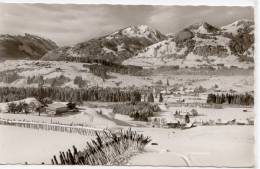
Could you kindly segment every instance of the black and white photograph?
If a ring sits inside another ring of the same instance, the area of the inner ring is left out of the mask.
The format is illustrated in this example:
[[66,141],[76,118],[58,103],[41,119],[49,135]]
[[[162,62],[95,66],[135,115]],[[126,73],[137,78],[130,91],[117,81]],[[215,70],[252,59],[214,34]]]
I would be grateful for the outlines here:
[[160,5],[94,4],[14,3],[0,2],[0,165],[77,165],[108,166],[207,167],[238,167],[255,168],[255,162],[255,81],[254,77],[255,65],[255,6]]

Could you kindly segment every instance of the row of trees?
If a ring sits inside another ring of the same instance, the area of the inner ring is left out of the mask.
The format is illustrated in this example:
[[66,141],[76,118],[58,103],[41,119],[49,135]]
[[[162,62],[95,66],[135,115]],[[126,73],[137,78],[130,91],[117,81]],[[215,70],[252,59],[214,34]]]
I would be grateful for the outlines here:
[[128,66],[116,64],[112,63],[114,64],[94,64],[90,65],[84,64],[83,66],[87,68],[89,68],[90,72],[97,76],[101,77],[104,80],[109,78],[108,73],[110,72],[123,74],[127,74],[139,76],[147,74],[149,72],[145,72],[142,68],[143,67],[136,66],[126,65]]
[[128,102],[130,103],[118,104],[113,106],[113,113],[117,114],[130,115],[128,116],[135,119],[133,120],[144,121],[148,121],[148,117],[150,117],[154,116],[154,112],[157,112],[161,110],[157,104],[153,104],[148,102]]
[[27,114],[37,112],[40,117],[41,113],[46,112],[44,108],[46,105],[42,103],[37,104],[33,102],[29,103],[29,104],[24,101],[19,101],[21,102],[12,102],[8,103],[8,113],[17,114]]
[[141,75],[143,75],[143,73],[148,73],[144,71],[143,72],[143,68],[139,66],[129,65],[122,65],[117,63],[102,59],[93,59],[82,57],[70,57],[66,59],[71,62],[74,62],[89,63],[94,65],[90,65],[84,64],[85,67],[94,66],[102,66],[107,72],[111,72],[123,74]]
[[[150,102],[154,102],[154,96],[152,92],[148,93],[144,93],[144,101]],[[163,102],[163,98],[162,93],[159,93],[159,102]],[[157,92],[155,95],[155,98],[157,98]]]
[[243,94],[230,94],[226,93],[228,94],[208,94],[207,101],[207,103],[212,103],[221,104],[225,103],[230,104],[249,105],[253,105],[254,103],[254,96],[247,93]]
[[38,99],[38,100],[42,100],[42,98],[51,98],[52,100],[63,101],[83,102],[84,101],[97,101],[116,102],[137,101],[141,101],[141,93],[137,90],[131,89],[133,90],[124,90],[117,88],[104,88],[94,87],[86,89],[59,88],[52,88],[48,87],[44,88],[34,88],[28,87],[24,88],[6,87],[0,87],[0,102],[7,102],[19,100],[24,99],[28,97],[34,97]]

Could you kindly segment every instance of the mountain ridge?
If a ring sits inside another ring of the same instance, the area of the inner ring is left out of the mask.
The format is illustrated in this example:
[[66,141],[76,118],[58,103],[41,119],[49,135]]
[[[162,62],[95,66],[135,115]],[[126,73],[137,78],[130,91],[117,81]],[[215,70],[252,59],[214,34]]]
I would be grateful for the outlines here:
[[[246,68],[253,67],[254,61],[253,57],[254,51],[254,25],[253,21],[248,21],[244,22],[243,20],[228,24],[234,27],[229,26],[218,28],[214,26],[210,25],[206,22],[196,23],[185,28],[167,39],[149,46],[145,48],[135,56],[122,62],[125,65],[135,65],[147,67],[169,66],[190,67],[197,67],[214,66],[218,67],[222,65],[229,67],[233,66]],[[234,25],[239,27],[235,30]]]
[[58,48],[58,45],[53,41],[52,40],[43,38],[39,36],[26,33],[23,35],[19,35],[1,34],[0,37],[0,58],[5,60],[6,59],[32,59],[36,60],[41,58],[44,54],[53,49]]
[[42,57],[42,60],[65,60],[69,61],[74,60],[79,60],[88,62],[89,61],[102,60],[120,63],[124,60],[133,56],[138,51],[145,47],[157,42],[162,41],[160,40],[166,39],[166,36],[159,32],[159,31],[145,25],[141,25],[139,26],[131,26],[118,30],[107,35],[96,38],[91,39],[87,41],[76,44],[71,47],[61,48],[61,50],[57,49],[49,52]]
[[243,67],[253,67],[254,63],[254,21],[242,19],[221,27],[214,26],[206,22],[200,22],[189,25],[178,32],[165,35],[156,29],[146,25],[132,25],[115,31],[106,35],[95,38],[70,46],[59,47],[56,43],[48,39],[45,39],[38,36],[29,34],[21,35],[0,35],[0,53],[2,59],[38,59],[48,61],[64,61],[96,63],[111,63],[149,67],[168,66],[191,67],[210,66],[223,65],[228,67],[232,66]]

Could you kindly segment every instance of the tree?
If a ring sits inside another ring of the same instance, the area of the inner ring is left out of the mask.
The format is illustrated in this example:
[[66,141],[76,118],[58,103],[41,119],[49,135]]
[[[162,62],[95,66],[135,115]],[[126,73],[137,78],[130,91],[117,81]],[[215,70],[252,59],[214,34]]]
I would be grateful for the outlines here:
[[24,102],[22,105],[23,107],[23,112],[26,114],[30,113],[29,108],[29,104]]
[[33,102],[32,102],[30,103],[29,104],[29,108],[31,112],[36,112],[37,105]]
[[38,83],[38,87],[41,88],[43,87],[44,83],[44,79],[42,75],[40,77],[39,75]]
[[46,97],[42,98],[39,100],[43,105],[52,104],[53,102],[53,100],[49,97]]
[[8,112],[10,113],[14,113],[15,114],[17,110],[17,108],[16,110],[17,104],[13,102],[12,102],[8,104]]
[[67,107],[70,109],[75,109],[76,107],[76,103],[70,102],[68,104],[67,102]]
[[39,117],[43,111],[43,110],[45,106],[44,105],[40,105],[36,108],[36,112],[37,110]]
[[23,113],[24,107],[23,108],[24,102],[19,102],[17,105],[17,112],[19,113]]
[[154,102],[154,98],[153,93],[150,93],[148,97],[148,102]]
[[159,102],[163,102],[163,98],[161,93],[160,92],[159,101]]
[[169,80],[167,78],[167,86],[170,86]]

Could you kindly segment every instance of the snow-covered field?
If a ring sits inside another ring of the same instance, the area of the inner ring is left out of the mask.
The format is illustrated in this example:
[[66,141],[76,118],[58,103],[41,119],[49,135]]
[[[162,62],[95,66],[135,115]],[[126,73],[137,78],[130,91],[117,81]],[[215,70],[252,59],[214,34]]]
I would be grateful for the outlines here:
[[[56,123],[69,124],[67,125],[74,124],[81,124],[86,126],[102,128],[113,127],[117,124],[113,121],[113,118],[111,114],[111,109],[93,108],[88,108],[86,107],[78,113],[61,116],[47,116],[43,114],[39,117],[37,113],[35,114],[27,114],[29,115],[22,114],[18,114],[0,113],[0,118],[7,119],[23,120],[39,122],[51,123],[52,122]],[[103,115],[99,115],[96,111],[99,111],[102,110]]]
[[254,119],[255,115],[254,110],[252,107],[225,107],[221,109],[208,108],[192,107],[171,107],[167,108],[163,105],[160,106],[160,107],[163,111],[160,115],[160,117],[163,117],[167,119],[172,119],[174,118],[173,114],[177,111],[180,111],[184,113],[187,112],[191,112],[192,109],[198,110],[197,111],[199,115],[191,118],[191,121],[198,121],[196,122],[202,121],[217,120],[221,119],[222,122],[226,122],[235,119],[238,121],[242,122],[246,122],[248,118],[249,119]]
[[0,125],[0,131],[1,135],[0,144],[0,164],[25,164],[25,162],[32,164],[40,164],[43,162],[46,164],[51,164],[51,159],[54,155],[58,155],[60,151],[64,151],[70,148],[71,149],[73,144],[74,145],[79,148],[82,149],[86,146],[86,142],[95,138],[90,136],[84,136],[76,134],[67,133],[51,131],[38,130],[9,126],[4,126]]
[[[137,155],[130,159],[127,165],[136,165],[169,166],[197,166],[228,167],[252,167],[255,165],[254,160],[254,134],[253,126],[201,126],[186,130],[177,130],[149,128],[133,128],[144,134],[151,136],[152,142],[146,147],[144,153]],[[159,145],[152,145],[151,143],[156,143]]]

